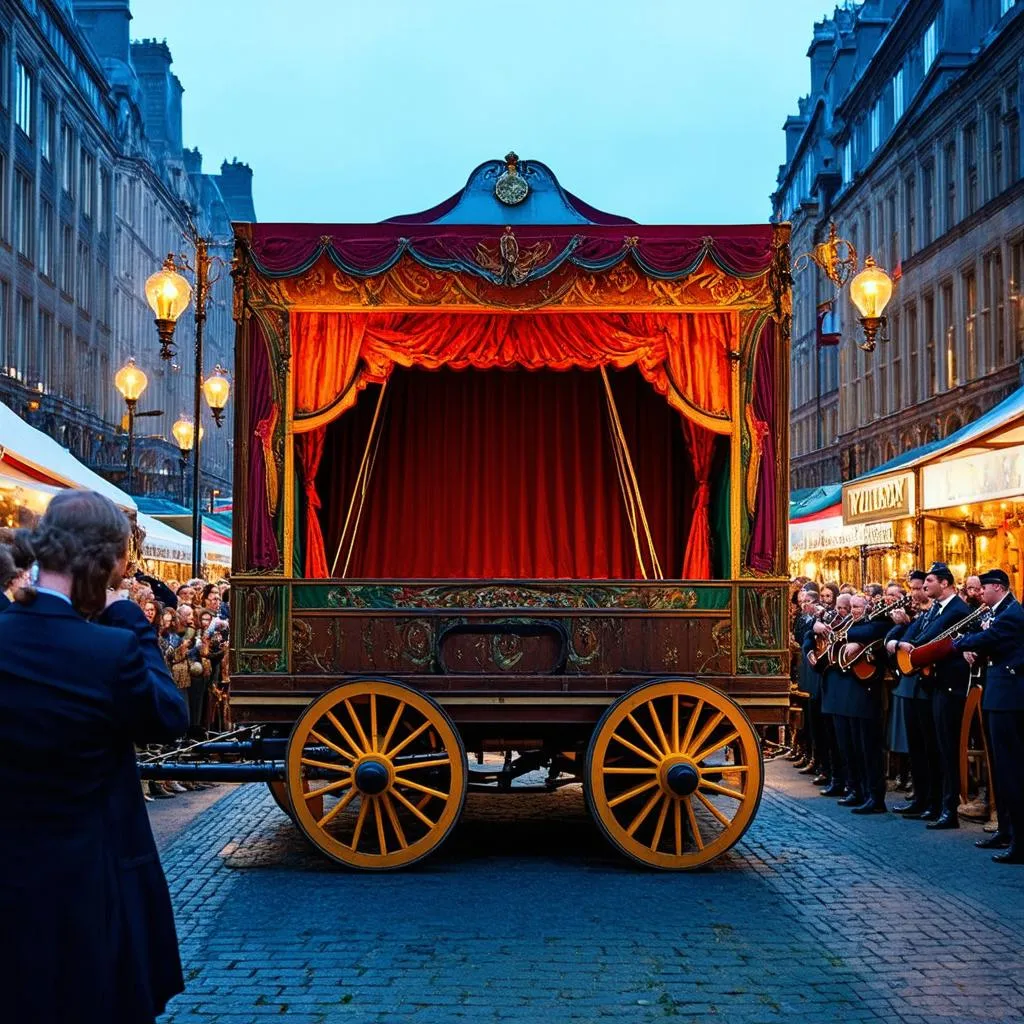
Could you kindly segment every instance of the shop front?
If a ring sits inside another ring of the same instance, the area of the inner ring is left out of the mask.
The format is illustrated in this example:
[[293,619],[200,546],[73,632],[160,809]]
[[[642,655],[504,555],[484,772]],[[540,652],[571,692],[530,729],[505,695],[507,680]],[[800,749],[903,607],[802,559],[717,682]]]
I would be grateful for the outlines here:
[[871,582],[886,583],[891,580],[905,578],[914,566],[918,551],[915,517],[917,506],[917,480],[914,472],[905,470],[845,483],[842,489],[841,521],[844,530],[860,530],[860,541],[855,549],[856,565],[848,560],[848,570],[840,579],[858,586]]

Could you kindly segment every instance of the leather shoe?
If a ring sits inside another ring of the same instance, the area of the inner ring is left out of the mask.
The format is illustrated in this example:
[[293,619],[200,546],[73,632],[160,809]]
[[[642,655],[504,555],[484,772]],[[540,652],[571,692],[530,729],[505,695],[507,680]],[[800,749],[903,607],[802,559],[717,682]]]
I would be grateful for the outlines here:
[[808,765],[808,763],[806,759],[802,757],[798,758],[800,759],[794,760],[793,764],[794,768],[798,769],[802,769]]
[[850,793],[838,801],[838,806],[853,807],[861,805],[864,801],[863,797],[859,794],[854,793]]
[[943,830],[956,829],[960,828],[958,816],[945,811],[938,819],[926,825],[926,828],[930,830]]
[[888,810],[884,801],[878,801],[873,798],[869,798],[868,800],[858,806],[853,807],[850,813],[861,815],[884,813]]
[[976,847],[982,849],[1005,849],[1011,845],[1011,836],[999,832],[974,842]]
[[827,786],[830,782],[830,776],[823,774],[815,776],[811,781],[815,786]]
[[834,783],[825,788],[820,791],[820,795],[827,797],[841,797],[845,792],[845,788],[840,784]]
[[893,806],[892,810],[896,813],[904,815],[908,817],[916,817],[923,813],[927,810],[927,806],[910,801],[905,803],[897,804]]
[[813,775],[817,773],[817,767],[813,763],[809,763],[806,765],[798,769],[798,773],[803,775],[809,774]]
[[928,810],[915,814],[908,813],[903,815],[906,818],[921,820],[928,822],[935,822],[940,816],[940,812],[933,809],[928,809]]
[[1003,852],[992,855],[992,860],[997,863],[1020,864],[1024,864],[1024,850],[1019,849],[1016,845],[1012,844],[1009,848]]

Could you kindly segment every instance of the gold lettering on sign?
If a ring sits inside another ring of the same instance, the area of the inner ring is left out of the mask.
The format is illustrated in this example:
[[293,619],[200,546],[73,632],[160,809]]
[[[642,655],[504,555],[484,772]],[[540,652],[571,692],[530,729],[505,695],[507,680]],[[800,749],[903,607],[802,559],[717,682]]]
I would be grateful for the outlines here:
[[844,519],[847,523],[868,520],[875,518],[894,518],[913,514],[913,499],[912,488],[907,482],[912,479],[908,473],[900,476],[846,489],[844,493],[845,504]]

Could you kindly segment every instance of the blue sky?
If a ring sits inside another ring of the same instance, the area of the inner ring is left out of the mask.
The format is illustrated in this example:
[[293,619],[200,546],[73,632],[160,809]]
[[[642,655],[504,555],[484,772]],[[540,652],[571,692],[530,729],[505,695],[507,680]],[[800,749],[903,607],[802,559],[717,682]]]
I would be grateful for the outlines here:
[[200,147],[207,172],[234,155],[253,166],[256,212],[260,221],[373,221],[430,207],[460,188],[473,168],[514,148],[522,158],[542,159],[568,189],[599,208],[647,223],[734,223],[767,221],[777,168],[784,155],[782,124],[810,83],[807,53],[813,23],[833,7],[824,0],[417,0],[175,0],[175,4],[133,0],[132,36],[167,39],[183,86],[185,144]]

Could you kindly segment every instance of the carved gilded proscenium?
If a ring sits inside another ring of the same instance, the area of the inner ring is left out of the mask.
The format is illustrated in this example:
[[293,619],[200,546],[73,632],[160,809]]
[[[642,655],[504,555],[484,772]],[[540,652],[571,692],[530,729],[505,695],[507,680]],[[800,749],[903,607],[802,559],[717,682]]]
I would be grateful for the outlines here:
[[233,628],[235,637],[241,637],[241,648],[280,648],[282,643],[282,627],[284,588],[279,586],[258,586],[247,585],[235,591],[233,605],[235,622]]

